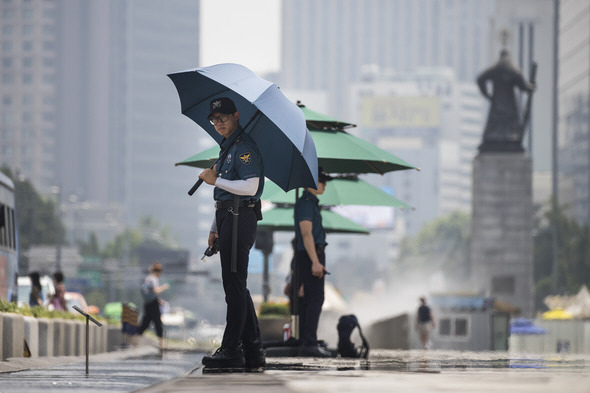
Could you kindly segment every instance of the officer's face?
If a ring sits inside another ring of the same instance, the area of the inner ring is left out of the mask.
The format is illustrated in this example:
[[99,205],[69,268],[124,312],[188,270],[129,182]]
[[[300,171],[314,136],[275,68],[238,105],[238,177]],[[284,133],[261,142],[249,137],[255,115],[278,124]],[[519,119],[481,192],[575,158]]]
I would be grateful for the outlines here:
[[218,119],[214,126],[217,132],[221,135],[225,137],[226,139],[233,134],[234,131],[238,128],[239,122],[239,112],[235,112],[235,113],[227,115],[227,120],[223,122],[220,118],[224,115],[218,113],[214,113],[212,116],[213,119]]

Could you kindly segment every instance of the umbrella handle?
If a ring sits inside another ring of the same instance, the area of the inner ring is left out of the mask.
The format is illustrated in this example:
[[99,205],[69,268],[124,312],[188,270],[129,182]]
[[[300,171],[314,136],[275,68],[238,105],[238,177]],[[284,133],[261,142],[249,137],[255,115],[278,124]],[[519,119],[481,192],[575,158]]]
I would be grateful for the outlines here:
[[199,179],[188,192],[188,195],[191,196],[193,195],[203,182],[203,180],[201,179]]
[[[203,183],[203,179],[199,179],[188,192],[188,196],[192,196],[201,185]],[[220,161],[220,158],[219,158],[211,165],[210,169],[213,169],[218,162]]]

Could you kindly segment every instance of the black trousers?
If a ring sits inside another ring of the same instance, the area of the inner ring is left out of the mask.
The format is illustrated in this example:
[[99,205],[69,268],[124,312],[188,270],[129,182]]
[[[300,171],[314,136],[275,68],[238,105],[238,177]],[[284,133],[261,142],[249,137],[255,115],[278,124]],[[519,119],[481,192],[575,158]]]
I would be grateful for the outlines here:
[[[312,263],[306,251],[297,250],[296,255],[296,267],[298,270],[297,276],[300,283],[303,283],[304,291],[304,297],[300,299],[299,307],[300,323],[300,344],[303,346],[317,346],[317,331],[321,312],[324,300],[324,275],[321,279],[313,276],[311,268]],[[317,254],[321,264],[325,266],[325,252],[317,250]],[[299,289],[300,284],[294,286]]]
[[154,322],[154,325],[157,337],[163,337],[163,325],[161,319],[161,313],[159,304],[158,299],[154,300],[144,304],[143,311],[142,321],[140,326],[138,330],[138,334],[142,334],[149,327],[151,322]]
[[254,244],[256,236],[257,220],[254,209],[247,207],[239,208],[238,229],[237,256],[237,272],[231,272],[231,260],[233,213],[225,209],[217,209],[216,214],[216,219],[219,238],[222,278],[223,285],[227,307],[226,316],[226,324],[221,347],[236,348],[242,343],[245,351],[262,349],[262,342],[256,313],[249,290],[247,288],[247,281],[249,257],[250,250]]

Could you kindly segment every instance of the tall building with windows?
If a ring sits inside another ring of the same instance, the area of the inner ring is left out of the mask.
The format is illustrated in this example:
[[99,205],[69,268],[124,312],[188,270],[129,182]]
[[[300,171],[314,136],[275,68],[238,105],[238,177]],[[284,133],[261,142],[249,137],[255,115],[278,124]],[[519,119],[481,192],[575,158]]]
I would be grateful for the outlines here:
[[134,226],[141,217],[152,216],[179,238],[181,245],[186,246],[194,243],[197,214],[196,201],[185,195],[197,173],[173,167],[175,163],[197,152],[205,138],[196,125],[181,115],[177,93],[167,73],[199,66],[199,1],[189,0],[69,1],[47,0],[3,0],[0,4],[0,97],[0,161],[31,180],[41,193],[57,188],[63,207],[75,212],[76,220],[76,238],[85,238],[93,228],[111,229],[113,235],[124,224]]
[[490,60],[491,22],[495,0],[474,1],[454,0],[341,0],[335,1],[283,0],[282,60],[282,85],[287,88],[329,91],[329,113],[337,117],[346,117],[348,108],[347,91],[349,84],[359,80],[363,66],[374,65],[399,72],[413,72],[416,67],[448,67],[453,69],[460,81],[472,81]]
[[590,225],[590,4],[586,1],[578,0],[576,1],[560,1],[559,16],[558,95],[558,161],[559,183],[558,199],[561,206],[565,206],[568,214],[576,219],[583,225]]
[[361,132],[379,147],[392,153],[420,168],[420,172],[405,170],[371,179],[394,190],[397,197],[417,209],[397,212],[396,218],[405,220],[405,229],[412,235],[416,234],[424,224],[441,216],[457,211],[469,212],[471,208],[471,167],[473,159],[477,153],[481,130],[485,121],[485,101],[472,83],[459,82],[449,68],[425,68],[412,73],[396,73],[388,72],[365,74],[362,82],[352,85],[351,92],[355,121],[363,125]]
[[58,71],[58,38],[57,1],[14,1],[0,2],[0,96],[0,165],[6,165],[31,179],[36,186],[47,188],[55,184],[57,167],[56,150],[58,91],[57,87]]

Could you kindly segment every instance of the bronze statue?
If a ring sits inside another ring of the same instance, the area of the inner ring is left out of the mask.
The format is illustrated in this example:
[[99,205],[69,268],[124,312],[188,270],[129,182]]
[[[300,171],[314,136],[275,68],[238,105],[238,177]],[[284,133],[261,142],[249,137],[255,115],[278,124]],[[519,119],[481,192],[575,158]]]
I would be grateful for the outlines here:
[[[508,51],[504,48],[500,54],[500,59],[496,64],[482,72],[477,79],[477,83],[482,94],[491,101],[491,104],[486,125],[483,136],[483,140],[478,151],[523,151],[522,142],[524,132],[530,111],[530,104],[535,87],[534,76],[536,65],[532,64],[531,75],[531,82],[527,82],[521,72],[512,62]],[[521,116],[517,102],[515,91],[515,87],[528,93],[528,102],[524,112]],[[488,89],[488,80],[492,85],[492,93]]]

